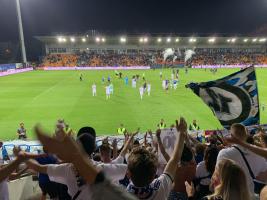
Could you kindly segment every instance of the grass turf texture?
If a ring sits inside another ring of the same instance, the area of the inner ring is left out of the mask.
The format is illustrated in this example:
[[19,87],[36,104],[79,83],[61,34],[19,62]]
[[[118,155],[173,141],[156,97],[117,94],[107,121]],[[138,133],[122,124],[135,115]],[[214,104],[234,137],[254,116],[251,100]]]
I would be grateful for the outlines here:
[[[184,87],[185,84],[192,81],[197,82],[213,80],[237,71],[232,69],[219,69],[216,75],[202,69],[191,69],[187,75],[184,70],[180,70],[180,83],[177,90],[171,90],[167,93],[162,88],[162,82],[159,76],[159,70],[136,70],[122,71],[124,76],[128,74],[129,80],[129,86],[125,85],[123,80],[115,77],[114,71],[35,71],[8,76],[0,78],[0,140],[16,139],[16,131],[20,122],[24,122],[27,129],[29,138],[33,139],[32,127],[39,122],[50,131],[54,130],[55,123],[58,118],[64,118],[76,132],[82,126],[89,125],[95,128],[98,135],[109,135],[116,134],[116,130],[121,122],[124,124],[128,130],[133,131],[139,126],[143,132],[149,129],[155,129],[157,124],[161,118],[165,119],[167,126],[173,124],[175,119],[180,116],[184,116],[189,122],[196,119],[202,129],[215,129],[221,127],[219,123],[210,110],[191,90]],[[131,88],[131,78],[133,74],[138,74],[142,75],[144,71],[146,78],[152,85],[151,92],[151,96],[145,95],[143,100],[140,100],[138,85],[139,87],[143,81],[139,81],[136,89]],[[260,102],[267,104],[267,69],[257,69],[257,73]],[[103,75],[106,79],[109,74],[114,85],[114,94],[110,100],[106,100],[105,93],[105,84],[100,83]],[[97,85],[97,97],[92,97],[92,93],[91,86],[94,81]],[[267,123],[267,112],[261,112],[261,123]],[[171,73],[170,69],[163,70],[163,78],[167,77],[170,79]],[[80,83],[79,76],[83,72],[84,80]]]

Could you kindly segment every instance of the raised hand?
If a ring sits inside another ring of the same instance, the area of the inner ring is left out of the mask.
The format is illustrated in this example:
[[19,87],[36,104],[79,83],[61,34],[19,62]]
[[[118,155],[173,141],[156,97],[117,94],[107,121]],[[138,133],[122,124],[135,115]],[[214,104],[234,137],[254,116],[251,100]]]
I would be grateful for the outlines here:
[[72,162],[77,156],[77,155],[81,155],[82,150],[80,148],[76,142],[70,137],[65,135],[63,139],[63,137],[59,139],[60,138],[55,137],[53,138],[49,136],[37,125],[36,127],[35,125],[35,132],[39,140],[43,145],[46,150],[51,153],[56,154],[59,158],[68,162]]
[[176,120],[176,128],[178,132],[182,133],[186,133],[187,129],[187,124],[184,118],[182,117],[180,117],[180,121]]
[[187,181],[185,181],[185,185],[188,198],[189,197],[193,197],[195,193],[195,192],[194,183],[193,185],[192,181],[190,185]]

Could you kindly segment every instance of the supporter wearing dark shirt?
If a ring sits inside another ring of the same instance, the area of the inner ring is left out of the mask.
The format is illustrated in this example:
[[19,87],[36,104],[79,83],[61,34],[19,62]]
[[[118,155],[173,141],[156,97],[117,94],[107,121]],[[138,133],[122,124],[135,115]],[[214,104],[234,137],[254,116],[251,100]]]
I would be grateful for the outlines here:
[[[43,196],[44,200],[47,194],[48,194],[51,199],[58,198],[56,199],[66,200],[71,199],[68,194],[67,191],[67,187],[64,185],[54,182],[50,181],[49,176],[46,174],[39,173],[38,177],[39,185],[41,189],[43,194]],[[44,165],[49,164],[54,164],[58,163],[58,161],[55,157],[51,155],[46,155],[48,156],[36,158],[36,161],[40,164]]]

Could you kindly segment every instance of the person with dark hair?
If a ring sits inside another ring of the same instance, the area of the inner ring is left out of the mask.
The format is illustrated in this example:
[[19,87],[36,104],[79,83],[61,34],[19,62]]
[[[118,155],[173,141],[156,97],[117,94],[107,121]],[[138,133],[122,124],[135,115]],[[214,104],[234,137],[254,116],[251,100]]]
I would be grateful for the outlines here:
[[[173,187],[168,199],[170,200],[181,199],[187,199],[186,189],[184,184],[185,180],[190,182],[194,180],[196,171],[196,165],[192,151],[189,147],[184,144],[183,151],[181,157],[181,162],[177,164],[177,168],[174,181]],[[156,134],[157,136],[159,148],[162,154],[166,161],[168,161],[169,157],[169,156],[165,150],[160,137],[160,130],[158,130]]]
[[195,147],[195,160],[197,164],[198,164],[203,161],[204,157],[204,153],[206,148],[206,145],[201,143],[197,143]]
[[190,148],[188,148],[185,144],[184,147],[182,155],[180,164],[178,164],[178,165],[174,181],[174,185],[169,197],[169,200],[181,199],[187,199],[186,190],[184,183],[185,181],[190,182],[191,182],[194,180],[196,172],[196,164],[193,158],[193,154]]
[[23,140],[27,139],[26,128],[25,130],[24,123],[20,123],[20,127],[17,131],[18,139],[22,139]]
[[209,186],[211,181],[212,174],[213,174],[215,169],[217,157],[219,152],[218,148],[216,146],[213,146],[209,147],[205,150],[204,161],[200,162],[197,166],[196,171],[196,177],[195,181],[196,193],[197,199],[200,199],[205,196],[209,194],[210,194]]
[[131,153],[128,158],[128,172],[131,182],[127,187],[127,191],[135,195],[140,199],[155,200],[163,200],[167,198],[172,187],[173,180],[177,169],[177,163],[181,160],[182,150],[187,129],[187,125],[184,118],[180,118],[180,122],[176,121],[176,127],[178,132],[180,132],[180,137],[177,139],[172,156],[169,158],[166,166],[163,173],[157,178],[155,178],[157,169],[157,162],[158,164],[157,156],[151,152],[141,147],[133,149]]
[[109,145],[110,144],[102,144],[99,148],[101,160],[103,163],[111,163],[111,149]]
[[[90,188],[83,179],[78,172],[74,166],[70,163],[57,164],[47,165],[41,165],[31,160],[27,162],[28,167],[40,173],[47,174],[51,181],[67,185],[68,189],[68,192],[72,199],[81,200],[91,198]],[[88,162],[92,162],[100,170],[107,174],[111,180],[116,181],[123,179],[126,173],[127,169],[127,165],[121,164],[112,164],[94,163],[91,159],[92,154],[95,149],[95,132],[93,128],[89,127],[83,127],[78,131],[76,143],[82,146],[84,156],[88,157],[87,158]],[[66,136],[62,140],[68,136],[65,134],[58,134]],[[129,144],[124,147],[128,148]],[[63,129],[60,131],[64,131]]]

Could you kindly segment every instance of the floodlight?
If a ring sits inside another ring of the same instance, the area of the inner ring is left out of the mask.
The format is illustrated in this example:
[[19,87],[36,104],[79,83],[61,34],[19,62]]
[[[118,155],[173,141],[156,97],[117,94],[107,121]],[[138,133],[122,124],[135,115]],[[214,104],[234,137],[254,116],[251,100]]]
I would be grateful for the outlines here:
[[177,38],[176,37],[175,42],[179,42],[179,38]]
[[82,42],[86,42],[86,38],[82,38]]
[[97,36],[95,40],[97,41],[95,42],[100,42],[102,40],[98,37]]
[[257,38],[253,38],[252,41],[252,42],[256,42],[257,40]]
[[236,41],[236,38],[232,38],[231,41],[233,43],[237,42]]
[[247,41],[248,43],[248,39],[246,37],[243,41],[246,43]]
[[209,38],[208,41],[210,43],[214,43],[216,40],[216,38],[212,37],[214,38]]
[[71,42],[75,42],[75,38],[73,37],[71,37],[70,40]]
[[146,37],[143,39],[144,43],[148,42],[148,38]]
[[126,38],[125,37],[121,37],[120,40],[121,43],[125,43],[126,42]]
[[190,37],[189,42],[192,43],[196,42],[196,39],[195,38],[191,38]]
[[228,44],[230,41],[231,43],[231,39],[227,39]]
[[62,37],[58,37],[57,40],[59,43],[63,42],[62,39]]
[[89,48],[85,48],[88,50],[89,50]]
[[266,42],[267,40],[266,38],[263,38],[259,39],[259,42]]
[[163,39],[159,38],[158,37],[157,42],[161,43],[159,42],[162,42],[162,40]]
[[169,44],[171,42],[171,38],[167,38],[166,42],[167,41]]
[[101,41],[104,42],[107,40],[104,38],[102,38]]
[[142,43],[144,42],[144,39],[143,38],[139,38],[139,42]]

